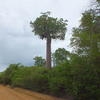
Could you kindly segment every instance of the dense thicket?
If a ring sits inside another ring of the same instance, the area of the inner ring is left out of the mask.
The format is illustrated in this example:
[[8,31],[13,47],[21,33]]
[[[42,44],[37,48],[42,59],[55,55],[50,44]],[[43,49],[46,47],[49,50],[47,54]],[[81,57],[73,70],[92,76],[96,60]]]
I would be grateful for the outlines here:
[[[92,67],[88,61],[88,59],[86,56],[82,56],[80,57],[74,54],[71,55],[71,60],[67,61],[66,63],[59,66],[53,67],[51,71],[46,70],[46,68],[44,67],[35,67],[33,66],[29,67],[25,67],[21,65],[17,66],[17,68],[14,66],[18,64],[12,64],[13,66],[12,68],[11,65],[3,72],[1,73],[0,78],[0,83],[7,85],[8,84],[12,87],[19,87],[42,93],[54,95],[54,96],[65,97],[67,98],[67,95],[69,98],[69,95],[74,98],[81,100],[99,100],[100,92],[100,86],[99,88],[100,80],[100,76],[96,77],[95,74],[94,69],[93,71]],[[100,75],[100,70],[98,67],[97,73]]]

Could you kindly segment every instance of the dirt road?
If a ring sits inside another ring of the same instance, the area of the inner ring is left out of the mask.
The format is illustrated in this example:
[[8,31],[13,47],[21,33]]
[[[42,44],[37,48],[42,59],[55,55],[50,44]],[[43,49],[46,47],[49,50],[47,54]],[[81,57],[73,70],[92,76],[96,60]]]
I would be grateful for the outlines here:
[[62,99],[56,98],[46,95],[45,95],[38,93],[29,91],[24,89],[16,88],[12,89],[8,86],[6,86],[0,85],[0,100],[65,100],[67,99]]

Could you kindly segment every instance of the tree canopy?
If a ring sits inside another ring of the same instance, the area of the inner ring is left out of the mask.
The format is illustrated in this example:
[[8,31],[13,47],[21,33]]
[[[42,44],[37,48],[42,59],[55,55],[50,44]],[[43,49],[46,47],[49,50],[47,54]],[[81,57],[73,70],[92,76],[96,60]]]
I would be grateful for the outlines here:
[[67,20],[63,20],[62,18],[58,19],[58,18],[49,17],[50,13],[51,12],[47,12],[45,13],[41,13],[42,15],[40,17],[36,18],[36,19],[33,23],[31,20],[30,24],[32,25],[29,25],[33,28],[32,33],[33,31],[35,35],[37,35],[42,39],[49,37],[51,37],[53,39],[57,39],[64,40],[65,34],[67,30],[66,26],[67,24],[67,22],[66,24]]
[[45,59],[44,59],[40,56],[35,56],[37,57],[33,58],[35,61],[34,65],[40,67],[45,67],[46,62]]
[[53,59],[54,66],[58,66],[57,65],[65,63],[68,59],[70,54],[71,53],[64,48],[58,48],[52,55],[52,61]]
[[81,19],[81,23],[79,27],[77,28],[73,28],[73,34],[72,36],[70,45],[75,48],[74,50],[79,54],[84,54],[88,56],[89,57],[93,57],[99,55],[100,51],[100,45],[99,47],[100,41],[100,16],[98,16],[99,12],[98,15],[95,10],[89,9],[91,10],[86,11],[82,14],[83,16]]

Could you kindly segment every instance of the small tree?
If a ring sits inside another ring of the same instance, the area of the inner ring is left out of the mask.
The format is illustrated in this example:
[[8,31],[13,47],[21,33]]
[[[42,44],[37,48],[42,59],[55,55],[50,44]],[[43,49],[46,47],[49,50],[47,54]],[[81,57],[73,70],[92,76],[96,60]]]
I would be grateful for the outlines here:
[[37,56],[34,58],[33,59],[35,60],[35,64],[33,65],[37,66],[41,67],[39,66],[44,67],[46,62],[45,59],[44,59],[40,56],[41,57]]
[[48,12],[44,13],[40,13],[42,14],[39,18],[35,18],[37,19],[33,22],[31,20],[30,24],[32,25],[29,25],[33,28],[32,32],[34,32],[34,34],[39,36],[41,40],[42,39],[43,39],[45,38],[47,42],[47,43],[46,47],[47,45],[46,54],[46,66],[48,70],[51,70],[51,39],[57,39],[64,40],[65,34],[67,29],[66,27],[67,23],[66,25],[67,20],[63,20],[62,18],[58,19],[58,18],[49,17],[50,13],[51,12]]
[[61,64],[66,62],[70,56],[70,52],[68,51],[64,48],[59,48],[52,54],[52,58],[53,60],[54,66],[57,65]]

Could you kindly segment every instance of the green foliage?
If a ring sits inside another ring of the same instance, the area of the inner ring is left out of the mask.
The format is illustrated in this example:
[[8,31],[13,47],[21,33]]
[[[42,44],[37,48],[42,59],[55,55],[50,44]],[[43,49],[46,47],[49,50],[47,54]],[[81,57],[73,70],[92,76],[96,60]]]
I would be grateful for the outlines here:
[[16,64],[10,64],[8,68],[2,73],[2,80],[3,84],[7,85],[5,84],[11,84],[12,73],[16,70],[18,70],[20,66],[20,63]]
[[57,38],[61,40],[63,40],[64,39],[67,28],[66,27],[67,23],[66,25],[67,20],[63,20],[62,18],[58,19],[58,18],[49,17],[50,13],[51,12],[47,12],[45,13],[41,13],[42,15],[33,22],[31,20],[30,24],[32,25],[29,25],[33,28],[32,33],[33,31],[35,35],[37,35],[42,39],[49,37],[51,37],[53,39],[57,39]]
[[48,73],[47,75],[48,71],[45,69],[41,69],[43,70],[37,71],[37,74],[36,72],[34,77],[33,75],[33,81],[34,79],[33,83],[33,85],[34,91],[35,91],[43,93],[46,93],[48,90]]
[[0,73],[0,84],[2,84],[2,73]]
[[72,54],[71,57],[70,61],[70,65],[73,67],[72,70],[71,74],[72,74],[70,78],[74,79],[73,80],[70,87],[71,87],[70,90],[71,94],[72,94],[78,98],[82,100],[100,100],[99,96],[100,94],[100,62],[99,64],[100,56],[100,22],[100,18],[99,14],[100,14],[99,10],[95,9],[91,9],[87,11],[86,11],[82,14],[81,23],[79,27],[77,28],[73,28],[73,34],[71,40],[70,46],[74,48],[74,52],[77,54]]
[[73,28],[73,34],[71,40],[71,44],[69,44],[73,47],[77,54],[84,54],[88,56],[88,57],[92,57],[93,58],[99,56],[100,56],[99,49],[100,51],[99,41],[100,43],[100,37],[99,39],[100,35],[100,26],[99,28],[100,24],[100,17],[96,13],[95,11],[90,9],[90,10],[84,12],[82,17],[81,19],[81,23],[79,27],[77,28]]
[[99,3],[100,3],[100,0],[95,0]]
[[[53,67],[51,71],[46,70],[45,67],[33,67],[35,66],[28,67],[18,64],[11,64],[4,72],[0,73],[0,83],[5,84],[9,84],[13,87],[19,87],[29,89],[33,91],[37,91],[43,93],[50,94],[55,96],[66,97],[64,96],[71,94],[69,95],[75,98],[73,99],[80,100],[100,100],[100,26],[100,18],[99,14],[100,12],[96,12],[94,9],[90,9],[82,14],[81,23],[79,27],[77,28],[73,28],[73,34],[71,40],[71,46],[74,47],[75,53],[70,53],[70,58],[69,60],[65,60],[67,52],[69,54],[65,49],[61,49],[59,48],[53,55],[54,59],[56,59],[60,62],[57,66]],[[61,31],[57,30],[53,31],[56,27],[58,29],[59,24],[62,24],[59,22],[63,22],[62,18],[59,20],[48,16],[49,12],[45,13],[42,13],[42,16],[38,17],[34,24],[31,21],[32,27],[36,27],[33,30],[36,34],[40,36],[40,38],[46,38],[50,35],[52,39],[54,35],[49,32],[52,31],[56,33]],[[52,27],[55,23],[55,21],[59,21],[56,23],[59,23],[58,26]],[[48,26],[44,27],[45,24],[50,26]],[[48,33],[50,34],[48,36],[47,32]],[[45,32],[44,28],[46,28]],[[48,29],[53,28],[50,30]],[[42,59],[41,56],[40,59]],[[39,25],[40,22],[40,27]]]
[[64,64],[63,64],[59,66],[54,67],[52,70],[52,71],[49,72],[50,77],[49,75],[50,79],[49,77],[49,88],[52,95],[61,96],[66,94],[67,93],[66,89],[67,90],[69,84],[68,83],[69,76],[70,72],[70,68],[68,63]]
[[31,20],[30,24],[30,28],[31,27],[33,28],[32,32],[34,32],[34,34],[39,36],[41,38],[39,39],[44,39],[44,37],[47,41],[47,48],[46,52],[47,50],[46,57],[46,66],[48,70],[51,70],[51,39],[57,39],[64,40],[65,36],[65,34],[67,30],[66,25],[67,25],[66,21],[67,23],[67,20],[63,20],[62,18],[58,19],[58,18],[49,17],[50,13],[51,12],[48,12],[44,13],[40,13],[42,14],[39,18],[35,18],[37,19],[33,22]]
[[20,69],[13,72],[12,75],[12,82],[11,86],[14,87],[15,86],[19,87],[23,87],[23,89],[26,85],[27,87],[27,82],[30,82],[28,81],[29,75],[31,72],[31,70],[26,67],[24,67],[20,68]]
[[97,71],[98,67],[99,69],[100,63],[99,64],[100,57],[100,26],[99,28],[100,24],[100,16],[98,15],[100,12],[96,13],[97,12],[93,9],[89,9],[91,10],[86,11],[81,15],[83,15],[81,19],[81,23],[79,27],[78,28],[74,28],[73,31],[73,35],[71,39],[71,44],[69,44],[73,47],[74,47],[75,52],[79,55],[81,55],[79,56],[85,55],[88,60],[88,61],[90,64],[92,71],[93,69],[96,77],[100,76],[99,75],[99,74]]
[[46,72],[47,74],[47,70],[45,68],[41,67],[36,67],[32,66],[34,67],[27,67],[19,68],[21,69],[14,72],[15,74],[12,78],[12,82],[11,86],[14,87],[15,87],[15,86],[24,88],[40,92],[44,92],[42,91],[46,92],[47,86],[48,85],[47,82],[48,82]]
[[[62,97],[70,94],[70,96],[81,100],[99,100],[100,90],[100,74],[97,75],[99,75],[98,77],[96,76],[94,70],[90,67],[94,67],[88,62],[88,59],[84,56],[79,56],[75,54],[72,54],[70,60],[68,61],[64,64],[60,64],[59,66],[53,67],[51,71],[46,70],[45,67],[38,67],[30,66],[32,67],[19,66],[18,69],[15,69],[12,67],[11,66],[7,68],[4,72],[1,73],[0,78],[0,83],[7,84],[9,84],[10,82],[11,87],[19,87],[43,93],[50,94],[56,96]],[[97,73],[100,73],[100,67],[99,69],[96,65],[95,68],[97,68]],[[10,71],[12,71],[9,76],[8,74],[7,74]],[[10,80],[9,82],[7,81],[5,81],[5,79]],[[16,65],[15,63],[14,65]],[[5,77],[6,75],[6,79]],[[9,71],[8,70],[9,68]]]
[[65,63],[68,59],[70,55],[70,52],[66,50],[63,48],[59,48],[52,54],[52,58],[54,65],[55,66],[56,66],[60,64]]
[[34,58],[33,59],[35,60],[35,64],[33,65],[40,67],[38,66],[42,67],[45,67],[46,63],[45,59],[44,59],[40,56],[41,57],[37,56]]

